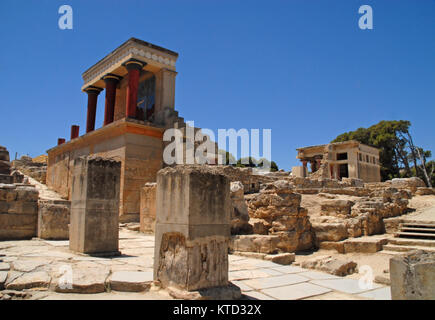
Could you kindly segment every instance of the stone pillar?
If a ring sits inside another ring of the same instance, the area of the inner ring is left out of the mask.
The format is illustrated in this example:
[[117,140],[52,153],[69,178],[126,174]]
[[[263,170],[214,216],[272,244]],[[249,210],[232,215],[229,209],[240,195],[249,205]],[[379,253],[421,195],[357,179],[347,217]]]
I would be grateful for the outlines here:
[[156,187],[157,187],[156,183],[146,183],[144,187],[141,189],[140,198],[140,232],[154,232],[155,228],[156,210]]
[[79,126],[77,125],[72,125],[71,127],[71,131],[70,140],[72,140],[78,137],[79,135]]
[[155,74],[156,79],[155,106],[155,123],[164,125],[167,117],[171,115],[175,110],[175,79],[177,72],[167,69],[163,68]]
[[114,115],[116,96],[116,89],[118,82],[122,78],[114,74],[108,74],[103,77],[103,79],[105,82],[106,86],[105,109],[104,121],[104,125],[110,124],[114,119]]
[[87,133],[92,131],[95,130],[95,126],[96,112],[98,96],[99,94],[103,89],[101,88],[91,86],[84,90],[88,95],[87,113],[86,132]]
[[143,68],[146,64],[146,63],[135,59],[131,59],[124,63],[124,65],[128,72],[128,82],[126,100],[126,117],[136,118],[137,98],[138,90],[140,73]]
[[113,160],[96,157],[87,157],[83,156],[75,159],[72,175],[71,209],[70,236],[70,250],[91,254],[99,254],[110,255],[119,254],[118,247],[119,232],[118,228],[119,212],[120,186],[121,163]]
[[390,271],[391,295],[393,300],[435,300],[435,252],[427,252],[420,250],[414,250],[405,255],[394,257],[390,259]]
[[57,145],[61,145],[61,144],[65,143],[65,139],[63,138],[58,138],[58,140]]
[[213,171],[210,166],[181,165],[173,168],[169,167],[160,170],[157,175],[155,240],[154,267],[154,280],[158,280],[163,288],[174,287],[178,289],[190,291],[215,287],[223,287],[228,285],[228,248],[230,233],[230,215],[231,205],[229,180],[224,176]]

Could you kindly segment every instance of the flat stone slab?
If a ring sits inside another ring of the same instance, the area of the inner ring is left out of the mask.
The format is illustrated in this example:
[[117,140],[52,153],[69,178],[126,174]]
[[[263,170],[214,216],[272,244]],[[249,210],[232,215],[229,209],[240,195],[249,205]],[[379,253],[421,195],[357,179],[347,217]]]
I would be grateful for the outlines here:
[[246,292],[245,295],[249,298],[253,300],[277,300],[260,292],[256,291],[249,291],[251,292]]
[[232,280],[234,281],[230,281],[235,285],[237,286],[242,290],[240,291],[244,292],[252,291],[255,290],[247,285],[242,281]]
[[28,272],[32,271],[41,266],[52,263],[48,259],[47,261],[37,260],[18,260],[13,262],[12,261],[13,268],[15,271]]
[[266,294],[276,299],[281,300],[293,300],[302,299],[318,295],[333,291],[330,289],[326,288],[313,284],[303,282],[305,283],[300,283],[292,285],[280,287],[265,289],[261,291]]
[[86,268],[82,269],[72,269],[72,275],[67,271],[57,279],[55,286],[55,291],[63,293],[100,293],[106,291],[105,283],[107,278],[109,274],[109,270],[105,268]]
[[382,287],[380,285],[373,283],[372,288],[368,288],[364,286],[360,286],[359,280],[353,279],[327,279],[325,280],[312,280],[311,283],[338,291],[353,294],[358,293]]
[[118,271],[114,272],[110,278],[109,283],[111,289],[116,291],[133,292],[139,292],[144,291],[149,289],[151,284],[153,280],[153,272],[151,271],[146,272],[124,271]]
[[10,270],[10,266],[9,263],[4,262],[0,262],[0,271],[6,271]]
[[282,275],[283,274],[275,270],[262,268],[264,269],[243,270],[239,271],[230,271],[228,276],[230,281],[235,280],[242,280],[247,279],[262,278],[266,277]]
[[0,271],[0,290],[3,290],[4,288],[5,283],[8,275],[8,272],[6,271]]
[[309,279],[299,275],[295,274],[285,274],[287,275],[276,276],[265,278],[261,278],[248,280],[244,280],[244,283],[251,287],[255,289],[263,289],[282,286],[294,284],[309,281]]
[[359,296],[376,300],[391,300],[391,291],[390,287],[384,287],[382,288],[381,288],[365,292],[359,294]]
[[304,269],[300,267],[294,266],[278,266],[278,265],[271,268],[271,269],[287,274],[300,273],[306,271],[308,271],[308,269]]
[[317,280],[334,279],[342,279],[341,277],[325,273],[321,272],[311,271],[306,271],[308,272],[303,272],[299,274],[303,276],[309,278],[313,280]]
[[35,288],[48,288],[50,284],[51,279],[47,272],[43,271],[38,272],[34,272],[26,273],[15,279],[11,282],[6,285],[6,289],[11,290],[21,290]]

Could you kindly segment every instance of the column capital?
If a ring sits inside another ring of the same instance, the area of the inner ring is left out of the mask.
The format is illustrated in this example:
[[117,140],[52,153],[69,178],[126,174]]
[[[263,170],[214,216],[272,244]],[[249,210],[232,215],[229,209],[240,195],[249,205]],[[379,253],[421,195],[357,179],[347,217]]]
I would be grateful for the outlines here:
[[88,94],[94,94],[98,95],[102,90],[103,92],[103,88],[98,87],[94,86],[90,86],[86,87],[83,91],[87,93]]
[[105,75],[100,79],[104,80],[107,84],[107,82],[115,82],[115,83],[119,82],[122,78],[121,76],[115,74],[109,73]]
[[123,65],[128,71],[131,70],[141,70],[148,64],[145,62],[141,61],[137,59],[133,59],[133,58],[123,63]]

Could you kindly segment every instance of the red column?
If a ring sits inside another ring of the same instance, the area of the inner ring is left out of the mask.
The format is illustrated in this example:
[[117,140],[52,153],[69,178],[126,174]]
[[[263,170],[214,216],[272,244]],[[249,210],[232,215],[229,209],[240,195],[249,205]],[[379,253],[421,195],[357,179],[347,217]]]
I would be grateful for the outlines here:
[[57,144],[60,145],[64,143],[65,143],[65,139],[63,138],[58,138],[58,140]]
[[116,96],[116,87],[120,79],[120,77],[116,75],[110,74],[107,75],[102,78],[105,82],[106,86],[105,109],[104,121],[104,125],[110,124],[114,119],[115,102]]
[[71,140],[72,140],[78,137],[79,135],[79,126],[77,125],[72,125],[71,128],[71,137],[70,135]]
[[126,102],[126,117],[136,118],[137,97],[138,89],[139,82],[140,72],[146,63],[135,59],[131,59],[124,64],[128,72],[128,82]]
[[103,89],[96,87],[88,87],[85,91],[88,95],[87,113],[86,132],[87,133],[91,131],[95,130],[95,126],[96,112],[98,95]]

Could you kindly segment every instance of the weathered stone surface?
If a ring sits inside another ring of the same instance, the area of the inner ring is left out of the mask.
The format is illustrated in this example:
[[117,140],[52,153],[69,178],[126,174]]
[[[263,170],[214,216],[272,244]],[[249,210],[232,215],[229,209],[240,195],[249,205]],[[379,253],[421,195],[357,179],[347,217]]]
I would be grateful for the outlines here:
[[166,288],[169,293],[172,297],[176,299],[189,300],[237,300],[241,298],[241,292],[240,288],[230,282],[227,286],[216,287],[197,290],[198,291],[188,291],[180,289],[176,287],[168,287]]
[[264,260],[268,260],[278,264],[284,265],[288,265],[295,261],[295,254],[293,253],[283,253],[279,254],[271,255],[266,255],[264,258]]
[[245,196],[248,205],[249,215],[252,220],[253,232],[265,235],[277,235],[280,240],[276,248],[282,252],[294,252],[298,250],[310,249],[313,245],[313,235],[309,218],[305,209],[300,207],[301,195],[294,192],[294,188],[290,182],[285,180],[279,180],[269,184],[258,194]]
[[263,219],[253,218],[251,218],[249,222],[249,223],[252,227],[252,233],[255,234],[266,235],[268,234],[268,230],[270,229],[272,225],[270,223]]
[[435,195],[435,190],[434,188],[418,187],[415,193],[417,195]]
[[278,247],[277,247],[280,241],[280,237],[276,235],[237,235],[231,237],[231,243],[230,248],[235,251],[265,253],[270,254],[279,252]]
[[0,271],[0,290],[3,290],[4,288],[4,286],[8,276],[8,272],[6,271]]
[[50,262],[49,260],[45,261],[46,260],[16,260],[18,261],[13,261],[12,264],[14,271],[27,272],[33,271],[33,270]]
[[390,259],[390,271],[391,295],[393,300],[435,300],[435,253],[418,250],[410,252],[408,254],[401,256],[397,256]]
[[184,290],[192,291],[205,288],[225,286],[228,284],[228,245],[230,233],[230,184],[228,178],[216,172],[212,166],[180,165],[173,168],[168,167],[159,171],[157,175],[155,251],[154,257],[154,279],[160,281],[162,287],[177,287]]
[[37,201],[39,192],[34,187],[9,184],[0,184],[0,240],[12,240],[27,239],[36,236],[37,216],[38,210]]
[[409,188],[413,190],[416,190],[416,188],[421,187],[426,187],[426,186],[423,180],[417,177],[413,177],[409,178],[395,178],[391,180],[391,186],[397,188]]
[[47,272],[43,271],[38,271],[40,272],[36,272],[24,273],[22,276],[18,277],[14,280],[6,285],[6,289],[11,290],[19,290],[35,288],[48,288],[50,283],[51,279]]
[[6,271],[10,270],[10,266],[9,263],[4,262],[0,262],[0,271]]
[[144,187],[141,189],[140,200],[140,232],[154,232],[155,228],[156,210],[156,193],[157,183],[146,183]]
[[230,183],[230,188],[231,206],[232,204],[231,213],[231,234],[249,234],[253,232],[253,228],[251,224],[249,224],[249,219],[250,219],[247,206],[244,197],[244,187],[241,181],[236,181]]
[[59,275],[54,282],[54,289],[56,292],[67,293],[100,293],[106,291],[106,285],[105,287],[106,280],[109,275],[109,269],[103,267],[98,269],[94,268],[73,268],[71,276],[67,271],[64,275]]
[[44,184],[46,183],[46,178],[47,164],[44,162],[33,162],[32,158],[27,156],[23,156],[18,160],[14,160],[12,163],[14,167],[18,169],[23,173]]
[[65,240],[69,239],[69,228],[70,218],[71,202],[66,200],[40,200],[38,204],[39,205],[38,218],[38,237],[42,239]]
[[335,200],[325,200],[321,202],[321,210],[323,215],[330,215],[334,216],[341,215],[347,216],[350,215],[352,206],[355,204],[353,201],[347,200],[333,199]]
[[343,276],[354,273],[356,269],[357,264],[349,259],[338,259],[331,256],[319,256],[314,258],[306,260],[301,263],[301,267],[306,268],[319,270],[331,274],[339,276]]
[[339,241],[348,238],[347,229],[345,223],[321,223],[313,222],[312,227],[315,233],[317,242],[328,241]]
[[109,281],[110,288],[111,290],[127,292],[139,292],[144,291],[149,289],[151,284],[153,281],[153,271],[147,272],[121,271],[117,271],[112,274]]
[[119,231],[118,227],[119,219],[120,179],[121,167],[121,163],[110,159],[105,159],[97,157],[79,157],[74,160],[74,165],[72,179],[71,220],[69,234],[71,250],[86,253],[103,253],[112,254],[118,252],[118,245]]
[[382,250],[382,246],[387,243],[387,238],[378,238],[364,237],[359,238],[349,239],[343,241],[344,249],[344,253],[358,252],[363,253],[374,253],[378,251]]

